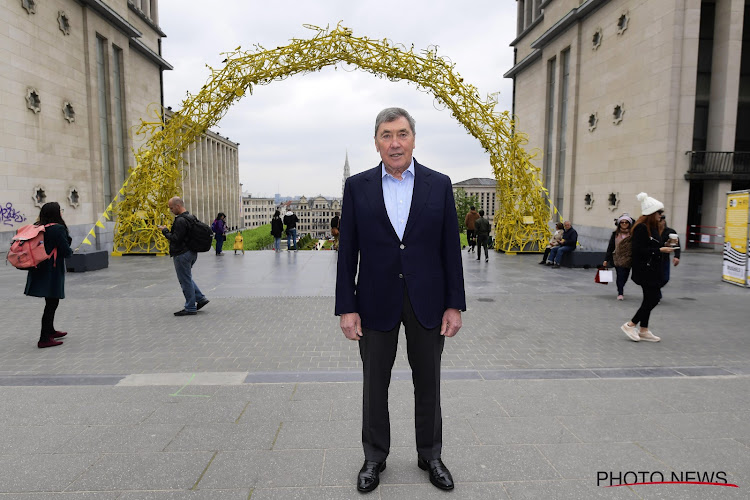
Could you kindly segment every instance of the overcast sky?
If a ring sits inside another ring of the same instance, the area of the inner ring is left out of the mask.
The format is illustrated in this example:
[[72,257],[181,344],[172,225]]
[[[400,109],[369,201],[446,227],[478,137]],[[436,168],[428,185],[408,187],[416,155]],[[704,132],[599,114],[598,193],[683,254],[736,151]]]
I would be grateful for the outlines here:
[[[416,148],[413,156],[423,164],[449,175],[454,183],[473,177],[492,177],[489,158],[476,139],[469,135],[446,110],[440,110],[432,95],[417,90],[414,84],[404,81],[394,83],[341,64],[313,74],[295,75],[283,81],[257,87],[234,105],[213,130],[239,144],[240,176],[244,191],[257,196],[287,195],[340,196],[343,168],[347,150],[352,175],[377,165],[380,160],[373,143],[375,115],[384,107],[397,106],[407,109],[416,120]],[[163,40],[162,54],[175,70],[164,72],[165,105],[180,110],[188,92],[195,95],[210,76],[206,64],[220,69],[223,53],[239,47],[250,52],[256,43],[270,49],[288,44],[291,38],[310,38],[314,33],[302,25],[334,26],[339,22],[353,30],[353,35],[415,46],[415,52],[437,44],[438,54],[450,58],[465,81],[476,86],[482,98],[499,91],[497,111],[511,110],[512,81],[501,77],[513,64],[513,51],[509,44],[515,37],[516,2],[509,0],[408,0],[400,2],[376,2],[369,0],[266,1],[246,0],[160,0],[159,25],[168,37]]]

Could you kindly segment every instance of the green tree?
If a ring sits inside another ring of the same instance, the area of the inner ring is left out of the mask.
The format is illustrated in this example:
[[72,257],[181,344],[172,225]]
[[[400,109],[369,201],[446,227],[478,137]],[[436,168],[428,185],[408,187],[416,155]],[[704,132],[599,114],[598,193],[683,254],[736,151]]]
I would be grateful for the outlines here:
[[455,191],[454,196],[460,233],[465,233],[466,229],[465,222],[465,216],[469,211],[471,206],[477,207],[479,204],[477,195],[468,196],[463,188],[457,188]]

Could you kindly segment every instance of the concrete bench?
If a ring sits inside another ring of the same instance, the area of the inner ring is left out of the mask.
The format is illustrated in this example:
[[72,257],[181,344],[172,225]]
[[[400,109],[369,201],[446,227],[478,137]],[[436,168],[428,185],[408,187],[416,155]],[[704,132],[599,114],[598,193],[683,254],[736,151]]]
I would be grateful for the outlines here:
[[107,268],[108,266],[108,257],[109,253],[105,250],[87,253],[75,253],[70,257],[65,259],[66,268],[68,272],[81,272],[92,271]]
[[572,252],[568,252],[564,254],[561,260],[561,267],[578,268],[594,268],[602,264],[605,259],[606,252],[600,251],[586,251],[579,249]]

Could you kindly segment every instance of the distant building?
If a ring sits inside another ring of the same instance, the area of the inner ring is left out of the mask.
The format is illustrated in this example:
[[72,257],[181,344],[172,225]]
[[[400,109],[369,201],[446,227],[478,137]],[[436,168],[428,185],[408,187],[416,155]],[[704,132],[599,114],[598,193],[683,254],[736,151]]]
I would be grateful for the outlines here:
[[244,228],[252,228],[264,225],[270,223],[277,206],[275,198],[253,197],[250,195],[242,196],[242,210],[244,222]]
[[485,210],[485,218],[492,221],[497,207],[496,196],[497,183],[496,179],[488,178],[473,178],[453,184],[453,190],[461,188],[466,192],[467,196],[476,196],[478,200],[477,210]]
[[330,235],[330,221],[335,214],[341,215],[341,200],[337,198],[328,199],[320,195],[309,200],[303,196],[297,202],[289,202],[288,206],[299,217],[299,222],[297,226],[298,234],[309,234],[317,238],[323,238]]

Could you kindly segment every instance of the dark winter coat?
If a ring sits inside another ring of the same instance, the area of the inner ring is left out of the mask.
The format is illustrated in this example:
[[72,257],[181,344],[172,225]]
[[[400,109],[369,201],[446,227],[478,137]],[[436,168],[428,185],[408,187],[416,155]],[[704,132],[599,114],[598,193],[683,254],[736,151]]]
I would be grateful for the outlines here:
[[273,217],[271,223],[271,235],[275,238],[281,238],[283,230],[283,223],[281,217]]
[[295,213],[290,214],[292,215],[285,215],[283,219],[284,226],[285,224],[287,228],[287,230],[296,228],[296,225],[299,220]]
[[576,248],[577,240],[578,236],[576,230],[571,227],[571,228],[563,231],[562,239],[565,241],[560,246],[568,246],[574,249]]
[[[669,239],[669,234],[677,234],[677,231],[665,225],[665,229],[662,232],[660,236],[662,246],[667,246],[667,242]],[[680,258],[681,250],[679,246],[674,249],[673,254],[665,253],[662,255],[662,259],[669,260],[673,257]]]
[[187,210],[181,214],[175,217],[171,230],[165,229],[162,231],[163,235],[170,241],[169,250],[170,256],[175,256],[180,255],[188,251],[187,242],[189,231],[192,223],[191,219],[192,217]]
[[663,275],[661,265],[661,254],[660,249],[662,245],[656,233],[657,238],[650,237],[647,228],[645,224],[639,224],[634,227],[631,240],[632,244],[632,274],[631,278],[635,283],[645,287],[659,287],[663,286]]
[[491,227],[489,221],[483,217],[481,217],[474,222],[475,234],[479,237],[488,237],[491,231]]
[[65,258],[72,256],[72,250],[70,245],[72,241],[65,226],[58,224],[46,227],[44,240],[45,250],[48,254],[57,248],[57,257],[53,263],[53,258],[48,259],[35,268],[31,268],[28,272],[26,285],[24,293],[30,296],[61,299],[65,298],[64,288],[65,276]]

